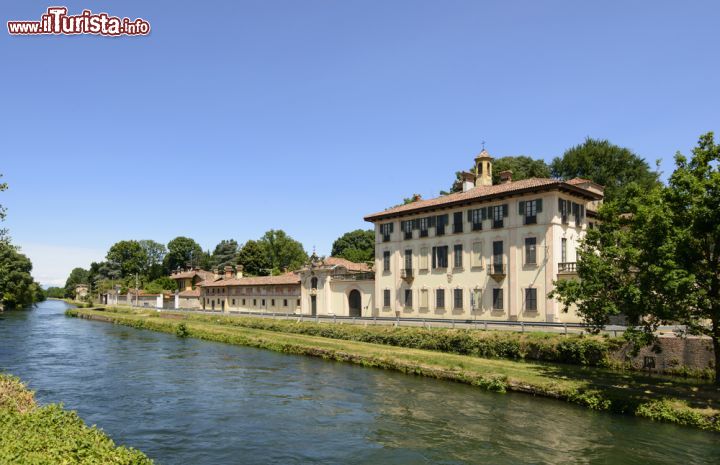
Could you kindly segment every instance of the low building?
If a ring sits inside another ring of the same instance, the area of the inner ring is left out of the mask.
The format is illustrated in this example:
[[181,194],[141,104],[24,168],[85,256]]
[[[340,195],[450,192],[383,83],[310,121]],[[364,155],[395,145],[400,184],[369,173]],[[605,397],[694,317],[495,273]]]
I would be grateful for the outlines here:
[[475,159],[474,173],[462,173],[462,191],[428,200],[419,200],[369,215],[365,219],[375,225],[376,244],[374,295],[374,314],[384,316],[502,320],[548,322],[575,322],[580,320],[574,312],[562,313],[557,302],[547,296],[556,280],[575,276],[576,249],[587,228],[592,227],[597,207],[603,198],[603,187],[583,179],[561,180],[536,178],[512,181],[512,172],[502,172],[500,184],[492,184],[492,158],[484,149]]
[[199,284],[201,309],[227,312],[236,311],[267,313],[301,313],[300,288],[300,277],[295,273],[287,273],[277,276],[244,277],[240,266],[236,273],[230,266],[225,266],[223,278],[213,281],[206,281]]
[[215,273],[195,267],[184,270],[179,269],[175,272],[171,274],[170,278],[176,281],[178,290],[176,294],[174,308],[197,309],[203,308],[200,298],[201,293],[200,289],[200,285],[205,282],[212,282],[220,277]]
[[75,286],[75,300],[82,300],[86,299],[89,293],[89,286],[86,284],[79,284]]
[[355,263],[345,259],[334,257],[320,258],[314,253],[308,264],[300,270],[302,313],[310,315],[330,315],[356,317],[365,316],[372,316],[374,285],[375,276],[368,264],[360,263]]

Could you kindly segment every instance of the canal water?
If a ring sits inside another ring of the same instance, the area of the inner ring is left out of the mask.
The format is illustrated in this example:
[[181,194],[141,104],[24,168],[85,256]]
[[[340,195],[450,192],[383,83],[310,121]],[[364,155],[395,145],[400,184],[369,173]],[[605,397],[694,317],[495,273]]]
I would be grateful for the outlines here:
[[673,464],[720,463],[720,435],[632,418],[588,411],[565,403],[518,394],[494,394],[464,385],[305,357],[202,341],[103,323],[64,317],[65,303],[49,300],[31,311],[9,312],[0,315],[0,370],[20,376],[34,390],[42,403],[63,402],[66,408],[77,410],[86,423],[99,425],[119,443],[141,449],[160,464],[491,464],[542,463]]

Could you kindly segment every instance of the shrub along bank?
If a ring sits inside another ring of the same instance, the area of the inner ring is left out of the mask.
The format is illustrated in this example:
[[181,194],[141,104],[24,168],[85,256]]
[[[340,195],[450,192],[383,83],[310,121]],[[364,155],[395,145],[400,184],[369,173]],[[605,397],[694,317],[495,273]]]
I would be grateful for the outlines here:
[[54,404],[42,406],[36,404],[33,394],[16,377],[0,374],[0,463],[7,464],[23,463],[34,464],[114,464],[118,465],[127,464],[140,465],[154,463],[141,452],[134,449],[115,445],[113,441],[99,429],[87,426],[75,412],[64,410],[61,405]]
[[[472,356],[338,339],[230,324],[221,316],[180,315],[108,310],[69,309],[67,315],[104,321],[189,337],[273,350],[286,353],[308,355],[465,383],[500,392],[515,391],[564,400],[593,409],[629,414],[716,431],[720,431],[720,394],[713,384],[613,371],[601,368],[560,364],[555,365],[498,359],[489,359]],[[239,319],[228,319],[233,323]]]

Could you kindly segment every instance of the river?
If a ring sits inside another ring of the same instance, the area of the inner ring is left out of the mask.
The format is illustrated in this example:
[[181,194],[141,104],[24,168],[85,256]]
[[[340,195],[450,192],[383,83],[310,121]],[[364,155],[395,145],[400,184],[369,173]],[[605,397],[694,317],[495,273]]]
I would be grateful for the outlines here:
[[138,448],[161,464],[392,464],[548,463],[669,464],[720,463],[720,435],[634,418],[594,412],[556,401],[519,394],[495,394],[464,385],[305,357],[202,341],[103,323],[65,317],[66,303],[48,300],[32,310],[0,313],[0,370],[22,377],[43,403],[62,402],[66,408],[76,410],[88,424],[97,424],[118,443]]

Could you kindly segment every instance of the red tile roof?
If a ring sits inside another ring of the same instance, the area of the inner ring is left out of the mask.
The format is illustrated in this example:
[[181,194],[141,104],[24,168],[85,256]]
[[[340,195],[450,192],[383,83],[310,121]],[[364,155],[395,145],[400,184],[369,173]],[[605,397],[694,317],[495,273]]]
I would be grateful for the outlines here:
[[431,210],[441,207],[450,207],[482,201],[489,201],[510,195],[543,191],[548,190],[561,190],[568,191],[580,196],[595,200],[602,198],[599,194],[577,186],[564,181],[546,178],[531,178],[502,184],[475,187],[465,192],[459,192],[431,199],[414,202],[390,208],[383,211],[366,216],[364,219],[371,222],[391,217]]
[[192,278],[198,276],[203,280],[211,280],[214,278],[214,274],[211,272],[203,270],[192,270],[186,271],[171,274],[170,279],[179,279]]
[[179,293],[179,297],[199,297],[200,295],[200,290],[201,289],[197,288],[196,289],[188,290],[183,291]]
[[199,284],[199,286],[208,287],[242,286],[278,285],[285,285],[300,284],[300,279],[298,275],[294,273],[287,273],[279,276],[270,276],[248,277],[238,278],[222,279],[212,282],[206,282]]
[[341,266],[345,268],[349,271],[354,271],[363,272],[370,271],[370,267],[365,263],[357,263],[343,258],[337,257],[326,257],[323,261],[326,265],[335,266]]

